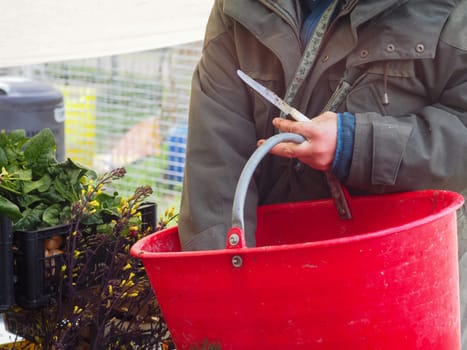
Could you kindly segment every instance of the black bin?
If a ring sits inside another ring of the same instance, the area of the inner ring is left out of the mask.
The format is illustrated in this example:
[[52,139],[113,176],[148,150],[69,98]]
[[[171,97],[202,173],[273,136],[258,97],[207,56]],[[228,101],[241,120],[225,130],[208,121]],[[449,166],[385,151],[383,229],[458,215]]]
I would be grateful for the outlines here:
[[17,129],[25,129],[27,137],[31,137],[44,128],[50,128],[54,134],[57,148],[56,153],[57,160],[62,161],[65,159],[64,124],[65,118],[65,114],[62,94],[51,86],[44,83],[21,77],[11,76],[0,76],[0,130],[4,130],[9,131]]

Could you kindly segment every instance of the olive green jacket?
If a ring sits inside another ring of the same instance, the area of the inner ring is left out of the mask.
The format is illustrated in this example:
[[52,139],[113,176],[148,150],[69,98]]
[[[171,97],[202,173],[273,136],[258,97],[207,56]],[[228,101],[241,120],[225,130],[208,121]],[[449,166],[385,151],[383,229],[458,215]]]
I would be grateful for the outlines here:
[[[394,0],[342,1],[340,11],[325,36],[315,64],[292,104],[309,117],[319,115],[345,71],[358,75],[350,92],[338,110],[352,112],[356,117],[355,139],[349,175],[345,183],[352,195],[373,194],[422,189],[447,189],[466,193],[467,183],[467,1]],[[298,0],[216,0],[207,27],[202,57],[194,74],[190,108],[186,163],[179,228],[183,248],[192,250],[224,248],[226,232],[231,227],[232,203],[237,182],[244,165],[256,148],[256,141],[276,134],[271,122],[280,112],[248,88],[235,74],[239,68],[281,96],[293,79],[304,49],[299,38],[303,17]],[[330,197],[323,174],[292,160],[269,155],[260,163],[248,193],[245,214],[248,246],[254,246],[255,209],[257,205]]]

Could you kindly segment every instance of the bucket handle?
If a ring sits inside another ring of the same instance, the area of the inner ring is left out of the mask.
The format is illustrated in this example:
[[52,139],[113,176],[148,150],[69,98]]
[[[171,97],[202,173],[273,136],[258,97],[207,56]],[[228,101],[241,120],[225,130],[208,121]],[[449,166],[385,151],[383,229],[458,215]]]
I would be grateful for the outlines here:
[[255,151],[251,156],[245,165],[238,180],[235,193],[232,210],[232,226],[227,234],[226,245],[226,249],[238,248],[242,248],[246,247],[244,227],[244,208],[247,191],[252,177],[259,163],[269,152],[274,146],[282,142],[290,142],[301,143],[306,140],[302,135],[293,133],[280,133],[269,138],[259,147]]

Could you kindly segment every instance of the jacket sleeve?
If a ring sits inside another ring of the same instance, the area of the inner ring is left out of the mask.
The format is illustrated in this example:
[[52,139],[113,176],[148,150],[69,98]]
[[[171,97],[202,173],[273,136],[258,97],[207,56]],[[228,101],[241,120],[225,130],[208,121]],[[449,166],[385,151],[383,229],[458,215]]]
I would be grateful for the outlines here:
[[404,116],[383,116],[377,113],[356,113],[356,124],[353,155],[347,184],[351,187],[362,189],[375,193],[404,191],[422,189],[446,189],[465,193],[467,186],[467,47],[465,38],[458,41],[459,46],[444,41],[440,41],[435,59],[418,61],[418,74],[425,77],[427,95],[431,96],[433,103]]
[[[231,210],[237,181],[244,165],[256,148],[255,128],[251,116],[247,91],[235,73],[238,67],[233,28],[234,24],[222,12],[221,4],[216,1],[210,16],[206,31],[206,35],[201,59],[193,75],[190,106],[185,170],[179,221],[179,233],[183,250],[225,249],[225,237],[231,225]],[[256,191],[253,185],[248,194],[245,213],[252,217],[244,218],[249,226],[245,230],[251,232],[251,226],[255,225]],[[253,245],[252,237],[247,237],[247,245]]]

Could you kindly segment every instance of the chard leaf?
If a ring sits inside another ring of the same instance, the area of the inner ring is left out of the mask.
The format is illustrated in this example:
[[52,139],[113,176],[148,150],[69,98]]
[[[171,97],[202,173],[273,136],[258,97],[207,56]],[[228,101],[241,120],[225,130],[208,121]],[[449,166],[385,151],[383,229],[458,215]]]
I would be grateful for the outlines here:
[[114,209],[118,207],[121,200],[121,197],[113,195],[111,195],[108,193],[102,192],[96,195],[96,200],[100,203],[100,207],[105,208],[114,208]]
[[42,197],[38,195],[32,194],[25,194],[27,195],[18,196],[17,199],[17,203],[20,207],[25,208],[31,207],[34,204],[38,202],[42,201]]
[[68,204],[67,206],[61,206],[60,215],[60,223],[69,223],[71,216],[71,208]]
[[81,219],[81,223],[85,225],[89,225],[102,224],[103,222],[102,218],[98,215],[83,215],[83,216]]
[[32,179],[32,171],[33,170],[29,169],[13,168],[15,175],[16,176],[20,178],[24,181],[31,181]]
[[29,208],[23,211],[23,217],[19,220],[13,224],[13,230],[18,231],[27,231],[36,230],[40,228],[44,227],[42,220],[42,214],[47,206],[41,204],[33,209]]
[[23,187],[23,193],[27,194],[33,191],[33,190],[37,190],[39,192],[43,192],[47,191],[50,187],[52,183],[52,181],[51,177],[47,174],[46,174],[38,180],[34,181],[24,182]]
[[68,158],[63,162],[57,164],[50,169],[50,173],[59,176],[63,176],[67,178],[72,182],[77,183],[82,176],[92,171],[83,166],[82,166]]
[[0,168],[2,167],[6,167],[8,164],[8,159],[6,154],[3,148],[1,146],[0,149]]
[[57,195],[61,196],[64,200],[66,200],[70,202],[73,202],[78,199],[78,195],[74,193],[74,189],[67,183],[57,177],[57,178],[54,179],[53,184],[54,189]]
[[60,204],[54,204],[46,208],[42,214],[42,220],[50,226],[55,226],[61,223],[60,218],[61,211],[62,207]]
[[19,220],[22,216],[22,215],[18,206],[6,198],[0,195],[0,213],[7,216],[9,218],[14,222],[14,221]]
[[13,130],[7,134],[7,137],[10,143],[15,146],[18,150],[21,150],[25,143],[27,142],[28,138],[26,135],[26,131],[23,129],[17,129]]
[[34,174],[41,176],[48,172],[49,165],[57,163],[55,156],[56,148],[55,138],[52,131],[46,127],[28,140],[25,145],[24,152],[24,156],[27,163],[31,168]]
[[50,187],[48,191],[42,193],[41,196],[43,202],[47,204],[53,204],[63,202],[65,199],[56,191],[54,187]]
[[1,134],[1,145],[7,157],[10,164],[18,165],[24,163],[23,145],[27,142],[28,138],[26,136],[25,130],[21,129],[17,129],[7,133],[3,131]]

